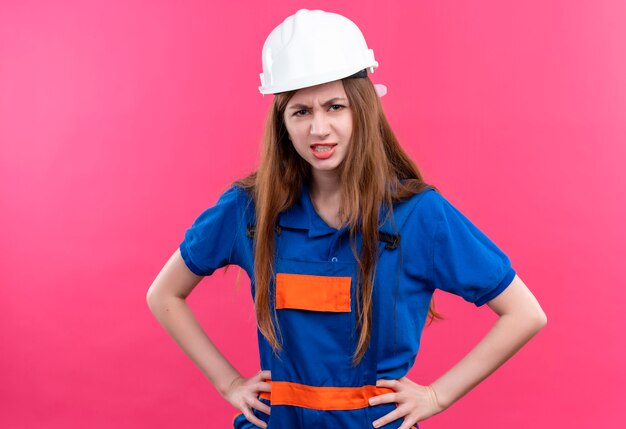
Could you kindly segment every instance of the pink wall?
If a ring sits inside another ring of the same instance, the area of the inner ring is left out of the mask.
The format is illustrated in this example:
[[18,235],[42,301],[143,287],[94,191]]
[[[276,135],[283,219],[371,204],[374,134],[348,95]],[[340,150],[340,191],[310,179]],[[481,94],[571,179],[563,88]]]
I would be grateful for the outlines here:
[[[261,45],[271,29],[299,7],[320,8],[346,14],[362,28],[381,65],[372,78],[390,89],[383,101],[393,127],[426,176],[507,253],[522,278],[539,299],[549,318],[548,326],[505,366],[446,412],[422,423],[423,428],[562,428],[614,427],[626,418],[622,387],[626,382],[622,266],[626,253],[626,196],[622,167],[626,160],[626,5],[621,0],[504,2],[495,0],[418,2],[316,1],[232,2],[184,1],[24,1],[0,1],[0,326],[0,428],[227,428],[234,413],[158,325],[145,304],[145,292],[196,216],[213,202],[230,182],[255,168],[264,114],[272,98],[257,92]],[[245,276],[237,290],[235,268],[204,280],[189,300],[207,331],[239,369],[248,374],[258,371],[252,306]],[[487,307],[477,309],[454,296],[437,293],[437,305],[448,319],[426,329],[418,361],[410,376],[417,382],[430,383],[462,357],[496,319]]]

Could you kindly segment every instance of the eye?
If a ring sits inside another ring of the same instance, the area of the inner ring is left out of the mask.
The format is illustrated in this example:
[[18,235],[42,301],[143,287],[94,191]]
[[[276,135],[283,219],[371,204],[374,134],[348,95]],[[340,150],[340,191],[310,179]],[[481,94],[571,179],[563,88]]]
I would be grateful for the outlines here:
[[339,111],[343,109],[344,107],[343,105],[335,104],[330,106],[329,110],[334,111]]
[[299,110],[295,112],[294,112],[293,116],[305,116],[303,115],[307,113],[307,110],[305,109],[301,109],[303,110]]

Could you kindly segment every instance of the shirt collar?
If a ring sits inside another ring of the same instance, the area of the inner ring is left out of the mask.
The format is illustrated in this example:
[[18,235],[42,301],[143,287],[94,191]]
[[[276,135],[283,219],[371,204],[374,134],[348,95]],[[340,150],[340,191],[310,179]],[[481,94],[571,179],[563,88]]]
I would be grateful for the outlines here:
[[[278,225],[289,228],[298,229],[304,229],[309,231],[308,237],[317,237],[346,231],[349,227],[345,226],[338,230],[326,224],[316,211],[313,205],[307,185],[303,184],[301,188],[299,198],[293,206],[278,215]],[[396,235],[396,226],[394,221],[390,218],[386,218],[388,211],[382,206],[379,213],[379,222],[386,221],[380,227],[380,232]]]
[[339,230],[331,227],[321,218],[314,208],[307,185],[303,184],[300,191],[300,195],[294,206],[279,214],[278,219],[278,223],[280,226],[297,229],[304,229],[309,230],[308,237],[317,237],[332,234],[342,230],[347,229],[347,227],[343,227]]

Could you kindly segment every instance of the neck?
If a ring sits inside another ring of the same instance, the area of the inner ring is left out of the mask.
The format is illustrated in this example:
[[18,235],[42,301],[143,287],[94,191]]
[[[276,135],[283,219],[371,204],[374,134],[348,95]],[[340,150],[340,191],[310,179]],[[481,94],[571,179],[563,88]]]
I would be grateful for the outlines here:
[[339,216],[341,201],[341,192],[337,175],[330,172],[318,172],[313,175],[313,179],[310,185],[309,191],[312,203],[315,210],[322,219],[330,226],[339,230],[341,223]]
[[336,197],[339,193],[340,189],[339,184],[339,180],[337,172],[329,171],[313,171],[313,175],[311,183],[311,188],[310,190],[311,194],[323,200],[327,200]]

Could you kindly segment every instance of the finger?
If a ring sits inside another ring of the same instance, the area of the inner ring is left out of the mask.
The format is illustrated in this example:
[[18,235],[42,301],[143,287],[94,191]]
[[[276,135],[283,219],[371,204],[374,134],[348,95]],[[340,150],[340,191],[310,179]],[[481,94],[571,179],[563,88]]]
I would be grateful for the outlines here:
[[413,426],[417,421],[418,420],[414,419],[405,418],[403,423],[402,424],[398,429],[411,429],[415,427]]
[[389,393],[385,394],[372,397],[369,400],[369,404],[373,406],[374,405],[382,404],[387,403],[393,403],[398,402],[396,393]]
[[396,380],[379,379],[378,381],[377,379],[376,386],[379,387],[385,387],[390,388],[394,390],[398,390],[400,387],[400,383]]
[[259,427],[263,428],[267,428],[267,424],[255,416],[250,408],[246,408],[242,411],[247,420],[251,423]]
[[271,371],[267,370],[262,370],[257,373],[256,377],[260,379],[261,380],[271,380]]
[[257,390],[261,392],[271,392],[271,384],[264,382],[258,382],[256,386]]
[[269,408],[271,407],[266,404],[262,402],[257,399],[252,402],[251,406],[256,409],[268,415],[270,415],[271,409]]
[[387,414],[373,422],[373,426],[377,428],[383,426],[404,416],[403,412],[398,408],[396,408],[396,409]]

